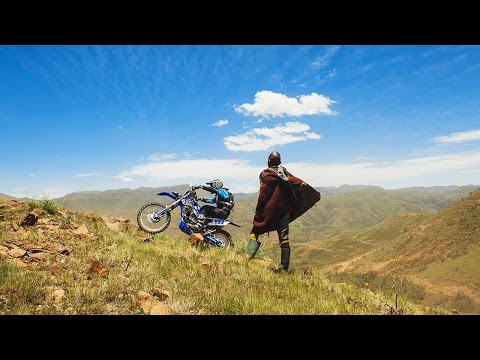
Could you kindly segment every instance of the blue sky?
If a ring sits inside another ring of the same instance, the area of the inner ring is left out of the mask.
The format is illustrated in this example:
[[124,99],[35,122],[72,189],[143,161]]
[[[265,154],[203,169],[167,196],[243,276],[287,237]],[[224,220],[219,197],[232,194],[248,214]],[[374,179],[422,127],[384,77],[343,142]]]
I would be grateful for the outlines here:
[[234,192],[254,192],[258,190],[258,176],[270,152],[276,150],[282,154],[282,163],[287,169],[313,186],[338,186],[344,184],[373,184],[389,189],[413,186],[480,184],[480,46],[164,46],[0,46],[0,192],[21,197],[58,197],[74,191],[165,186],[186,183],[202,183],[218,177]]

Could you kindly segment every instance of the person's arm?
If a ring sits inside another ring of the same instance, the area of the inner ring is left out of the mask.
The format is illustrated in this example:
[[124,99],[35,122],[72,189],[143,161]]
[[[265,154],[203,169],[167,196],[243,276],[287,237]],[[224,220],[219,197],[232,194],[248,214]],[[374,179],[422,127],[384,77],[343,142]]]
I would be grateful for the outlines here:
[[[202,189],[210,192],[215,194],[215,195],[217,194],[217,190],[215,188],[207,186],[201,185],[197,186]],[[199,200],[208,203],[216,203],[216,196],[214,196],[210,198],[199,198]]]
[[299,190],[303,188],[306,184],[303,180],[295,176],[288,172],[286,168],[283,167],[283,168],[285,172],[288,177],[288,181],[291,185],[292,189]]

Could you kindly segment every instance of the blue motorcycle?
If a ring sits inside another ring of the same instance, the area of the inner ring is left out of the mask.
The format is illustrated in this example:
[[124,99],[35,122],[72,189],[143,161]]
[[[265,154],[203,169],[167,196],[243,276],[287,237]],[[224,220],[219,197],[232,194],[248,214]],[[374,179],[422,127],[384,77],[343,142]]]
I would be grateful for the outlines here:
[[191,186],[182,196],[177,192],[160,192],[157,195],[170,197],[174,201],[167,205],[156,202],[146,204],[139,209],[137,216],[137,222],[140,228],[148,233],[155,234],[162,232],[169,226],[171,219],[171,211],[180,205],[180,211],[181,219],[178,226],[182,232],[188,235],[196,234],[200,234],[206,244],[222,248],[229,248],[234,246],[231,236],[228,232],[221,228],[229,224],[239,227],[241,226],[229,220],[205,217],[201,212],[201,208],[197,202],[198,199],[195,190],[199,188],[195,186]]

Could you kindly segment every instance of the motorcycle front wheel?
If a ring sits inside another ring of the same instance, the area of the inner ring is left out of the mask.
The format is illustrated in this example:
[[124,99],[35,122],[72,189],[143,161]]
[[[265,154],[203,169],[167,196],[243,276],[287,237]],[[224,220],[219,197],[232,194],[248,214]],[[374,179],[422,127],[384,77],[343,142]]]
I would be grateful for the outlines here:
[[[162,203],[153,202],[145,205],[138,211],[137,218],[137,222],[140,228],[145,231],[149,233],[154,234],[159,233],[163,231],[169,226],[171,219],[171,214]],[[163,210],[165,210],[161,216],[157,214]]]

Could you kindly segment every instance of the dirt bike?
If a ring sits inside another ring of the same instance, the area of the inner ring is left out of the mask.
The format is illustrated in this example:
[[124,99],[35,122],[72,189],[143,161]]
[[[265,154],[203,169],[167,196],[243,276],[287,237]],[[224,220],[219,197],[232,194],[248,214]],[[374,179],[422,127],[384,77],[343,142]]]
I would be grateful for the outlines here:
[[239,227],[241,227],[230,220],[206,217],[201,211],[201,207],[197,203],[198,198],[195,190],[200,187],[190,185],[190,188],[181,195],[177,192],[161,192],[156,195],[169,197],[174,200],[167,206],[158,202],[153,202],[146,204],[139,209],[137,216],[137,222],[140,228],[145,231],[152,234],[156,234],[161,232],[168,228],[171,220],[171,211],[180,206],[180,212],[181,218],[178,226],[181,231],[187,235],[200,234],[203,241],[210,245],[222,248],[229,248],[234,246],[231,236],[223,227],[229,224]]

